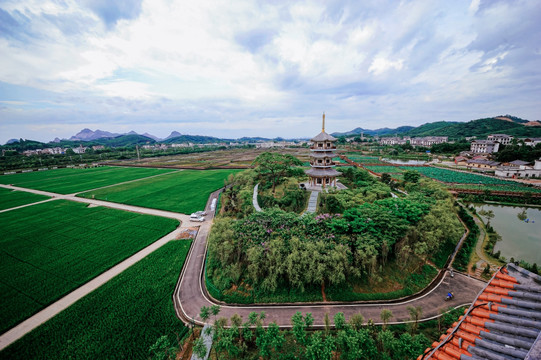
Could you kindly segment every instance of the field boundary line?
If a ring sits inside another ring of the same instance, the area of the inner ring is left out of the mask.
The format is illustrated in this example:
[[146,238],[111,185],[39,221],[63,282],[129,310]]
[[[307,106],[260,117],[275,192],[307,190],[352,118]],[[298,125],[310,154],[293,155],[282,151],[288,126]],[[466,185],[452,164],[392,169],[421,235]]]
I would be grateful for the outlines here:
[[138,181],[152,178],[165,175],[172,174],[183,171],[183,169],[180,169],[176,171],[163,172],[165,173],[153,175],[147,177],[136,179],[126,181],[114,184],[104,186],[92,189],[82,191],[69,194],[70,195],[75,196],[79,194],[80,194],[97,190],[99,190],[111,187],[130,183]]
[[0,213],[2,213],[15,210],[22,208],[39,204],[52,201],[57,200],[57,198],[51,198],[47,199],[32,203],[22,205],[11,208],[0,210]]

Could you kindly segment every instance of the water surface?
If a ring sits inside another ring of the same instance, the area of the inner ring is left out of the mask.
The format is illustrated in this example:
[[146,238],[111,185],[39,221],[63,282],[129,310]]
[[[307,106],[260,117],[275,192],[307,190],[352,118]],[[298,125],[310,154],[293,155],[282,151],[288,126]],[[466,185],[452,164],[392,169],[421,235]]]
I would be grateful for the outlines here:
[[[494,214],[494,218],[490,220],[491,225],[502,238],[495,246],[495,253],[499,250],[504,257],[508,260],[512,257],[516,260],[523,260],[531,264],[536,263],[541,266],[541,209],[513,206],[494,205],[482,204],[476,204],[475,207],[478,212],[483,209],[486,211],[492,210]],[[488,217],[482,217],[486,224]]]

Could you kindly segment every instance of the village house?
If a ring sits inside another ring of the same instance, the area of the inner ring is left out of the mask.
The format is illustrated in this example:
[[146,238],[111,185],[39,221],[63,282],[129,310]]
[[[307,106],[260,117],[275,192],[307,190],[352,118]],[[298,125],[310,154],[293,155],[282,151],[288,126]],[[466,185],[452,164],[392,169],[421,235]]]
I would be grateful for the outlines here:
[[473,159],[469,160],[467,160],[467,166],[470,168],[474,168],[482,170],[496,170],[497,168],[500,164],[500,162],[480,159],[479,160]]
[[487,136],[487,140],[492,141],[494,141],[499,143],[502,145],[508,145],[512,143],[513,138],[514,137],[509,135],[503,134],[492,134]]
[[488,140],[473,140],[470,148],[473,153],[484,153],[488,154],[495,153],[499,150],[499,147],[500,143],[496,141]]
[[535,160],[534,167],[530,166],[529,163],[522,161],[518,160],[503,164],[495,171],[495,175],[500,177],[517,178],[537,178],[541,177],[541,159]]

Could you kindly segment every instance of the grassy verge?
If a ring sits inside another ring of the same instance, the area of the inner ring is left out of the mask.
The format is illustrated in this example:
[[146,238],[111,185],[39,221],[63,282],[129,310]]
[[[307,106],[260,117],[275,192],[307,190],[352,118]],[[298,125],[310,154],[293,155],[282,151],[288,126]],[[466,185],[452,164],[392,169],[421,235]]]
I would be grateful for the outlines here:
[[139,181],[86,192],[77,196],[88,198],[92,198],[133,205],[157,209],[173,211],[187,214],[204,209],[210,193],[222,187],[226,178],[232,173],[238,172],[240,170],[183,170],[162,176],[148,179],[143,179]]
[[15,191],[8,189],[0,188],[0,210],[8,209],[11,208],[40,201],[48,199],[49,197],[41,195],[19,191]]
[[0,301],[3,305],[0,309],[0,333],[8,329],[49,304],[175,229],[179,222],[175,220],[98,207],[89,208],[84,204],[61,200],[57,200],[3,213],[0,219],[0,227],[2,231],[0,259]]
[[149,359],[149,348],[161,335],[168,335],[173,342],[186,331],[182,322],[176,318],[171,296],[189,248],[191,241],[182,240],[170,242],[96,290],[4,350],[0,354],[1,359]]
[[68,168],[15,174],[0,176],[0,183],[5,184],[11,184],[22,187],[65,194],[73,193],[97,188],[160,174],[171,172],[172,170],[163,169],[141,168],[103,167],[87,168],[89,169],[72,168]]

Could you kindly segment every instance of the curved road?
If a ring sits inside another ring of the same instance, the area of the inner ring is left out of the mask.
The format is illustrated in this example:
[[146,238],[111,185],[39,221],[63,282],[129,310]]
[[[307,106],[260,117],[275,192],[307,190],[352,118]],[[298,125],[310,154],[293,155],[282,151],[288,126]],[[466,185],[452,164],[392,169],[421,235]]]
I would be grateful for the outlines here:
[[[229,305],[221,304],[220,316],[229,318],[236,313],[246,320],[250,312],[256,312],[265,311],[267,322],[275,322],[282,327],[289,327],[293,315],[298,311],[305,313],[311,312],[314,318],[314,326],[323,326],[325,314],[328,313],[330,317],[339,312],[343,312],[347,318],[356,313],[361,313],[365,319],[373,319],[376,324],[380,323],[380,313],[382,309],[390,309],[393,313],[393,319],[388,323],[399,323],[409,321],[408,306],[420,306],[423,311],[422,319],[427,320],[438,316],[451,307],[455,307],[473,302],[480,290],[484,288],[485,282],[455,272],[455,276],[451,278],[447,272],[438,285],[431,291],[414,299],[396,303],[381,304],[367,303],[332,303],[277,305]],[[211,221],[206,222],[202,225],[189,253],[175,290],[173,298],[177,315],[187,323],[192,321],[198,324],[203,324],[199,314],[201,307],[214,305],[218,303],[211,300],[203,289],[202,276],[208,236],[212,223],[212,217],[210,207],[211,200],[218,197],[219,190],[211,194],[207,205],[208,217]],[[453,291],[456,298],[448,302],[444,300],[448,291]]]

